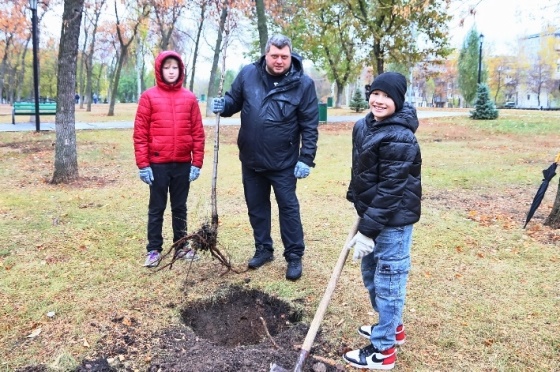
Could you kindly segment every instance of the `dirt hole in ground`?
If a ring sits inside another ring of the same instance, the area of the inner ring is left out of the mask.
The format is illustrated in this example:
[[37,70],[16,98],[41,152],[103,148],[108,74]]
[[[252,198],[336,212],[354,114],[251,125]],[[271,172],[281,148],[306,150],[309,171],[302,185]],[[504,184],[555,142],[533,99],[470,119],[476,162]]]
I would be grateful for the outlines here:
[[301,310],[294,309],[287,303],[258,290],[234,286],[228,288],[209,299],[189,304],[181,310],[180,314],[183,322],[192,329],[197,336],[221,346],[232,347],[244,345],[256,345],[286,330],[303,318]]

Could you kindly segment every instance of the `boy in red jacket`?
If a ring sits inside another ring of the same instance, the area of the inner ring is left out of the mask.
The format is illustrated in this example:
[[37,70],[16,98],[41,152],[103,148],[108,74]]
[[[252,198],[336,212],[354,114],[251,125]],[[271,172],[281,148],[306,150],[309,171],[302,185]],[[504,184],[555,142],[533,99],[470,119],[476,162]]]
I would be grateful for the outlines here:
[[[156,85],[142,93],[136,113],[133,136],[136,163],[139,169],[140,179],[150,186],[147,231],[147,257],[144,264],[147,268],[157,267],[160,261],[163,243],[162,228],[168,192],[170,199],[174,243],[186,235],[187,228],[186,223],[187,207],[186,203],[191,182],[197,179],[203,164],[205,137],[201,114],[196,96],[182,86],[184,78],[184,64],[179,54],[173,51],[164,51],[155,59],[155,71]],[[186,258],[197,259],[193,251],[182,252]]]

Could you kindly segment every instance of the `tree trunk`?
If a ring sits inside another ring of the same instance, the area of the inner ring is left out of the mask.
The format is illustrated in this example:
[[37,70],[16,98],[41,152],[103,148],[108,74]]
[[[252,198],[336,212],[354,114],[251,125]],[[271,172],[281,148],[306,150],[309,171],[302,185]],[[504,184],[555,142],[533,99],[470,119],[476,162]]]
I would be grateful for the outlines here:
[[5,84],[4,79],[5,73],[7,69],[8,63],[8,57],[10,53],[9,51],[11,44],[12,36],[8,36],[10,37],[7,37],[4,43],[5,43],[5,47],[4,54],[2,60],[0,64],[0,102],[3,95],[3,88]]
[[114,6],[116,21],[116,27],[117,35],[120,47],[120,53],[117,53],[118,56],[117,67],[112,84],[112,89],[109,106],[108,116],[114,116],[114,110],[117,97],[119,83],[121,71],[128,54],[129,48],[137,35],[138,29],[142,22],[149,12],[148,3],[141,4],[137,4],[142,7],[137,12],[138,17],[135,22],[132,28],[132,33],[129,39],[125,44],[124,39],[123,32],[121,29],[121,23],[117,9],[117,4],[115,1]]
[[560,229],[560,179],[559,177],[559,182],[555,200],[550,214],[547,218],[544,223],[544,225],[549,226],[554,229]]
[[196,65],[201,35],[202,34],[207,4],[206,2],[202,2],[201,6],[200,21],[199,26],[198,24],[197,32],[194,45],[193,60],[191,75],[189,85],[189,90],[194,93],[194,81],[195,77]]
[[84,0],[65,0],[58,60],[58,69],[57,85],[58,89],[57,96],[57,111],[55,121],[56,135],[55,152],[54,173],[51,182],[55,184],[72,182],[79,177],[78,168],[75,123],[75,92],[77,60],[80,30]]
[[121,72],[123,67],[126,56],[128,52],[128,45],[121,45],[121,52],[118,58],[117,67],[114,77],[109,107],[108,116],[114,116],[114,110],[118,93],[118,89]]
[[78,82],[77,86],[79,87],[78,89],[80,96],[79,108],[82,109],[84,108],[84,103],[89,102],[91,95],[89,95],[85,88],[84,73],[84,69],[86,61],[85,62],[86,54],[87,42],[89,34],[89,30],[85,25],[85,17],[84,20],[84,30],[85,35],[82,49],[79,60],[78,72],[78,76],[77,78]]
[[[222,35],[224,31],[225,27],[225,22],[227,18],[228,12],[227,3],[223,5],[221,13],[218,33],[215,46],[210,78],[208,90],[208,101],[213,97],[215,97],[218,92],[218,88],[216,84],[215,85],[217,75],[219,56],[220,56],[222,41]],[[210,104],[207,104],[206,116],[211,116],[212,112]],[[223,70],[222,73],[226,73]]]
[[341,108],[342,97],[344,88],[344,83],[340,82],[336,82],[337,91],[336,94],[336,99],[335,108]]
[[139,43],[138,43],[136,51],[136,68],[137,90],[137,94],[135,98],[135,102],[138,102],[140,96],[142,92],[142,87],[143,65],[143,46],[141,42],[140,43],[141,38],[138,38]]
[[[101,10],[104,5],[105,1],[103,0],[101,2],[95,5],[96,7],[93,11],[92,19],[91,23],[92,27],[92,38],[87,55],[84,55],[85,59],[84,64],[86,68],[86,93],[89,98],[87,102],[87,107],[86,111],[91,112],[92,95],[93,87],[93,57],[95,50],[96,37]],[[98,95],[100,93],[97,91]]]
[[264,0],[255,0],[255,3],[257,15],[257,24],[259,36],[259,43],[261,55],[265,55],[265,49],[268,38],[267,20],[266,20]]

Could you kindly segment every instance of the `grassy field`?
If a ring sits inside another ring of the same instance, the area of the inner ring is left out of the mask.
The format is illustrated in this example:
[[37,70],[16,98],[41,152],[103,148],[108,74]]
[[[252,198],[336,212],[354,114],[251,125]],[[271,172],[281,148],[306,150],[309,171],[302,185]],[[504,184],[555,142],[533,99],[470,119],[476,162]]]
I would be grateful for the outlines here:
[[[249,273],[220,275],[224,270],[207,255],[191,267],[180,265],[154,274],[143,268],[148,188],[138,179],[131,142],[131,130],[77,131],[80,181],[70,185],[52,185],[54,132],[1,133],[0,140],[2,190],[0,205],[0,370],[11,371],[26,365],[44,363],[54,370],[69,370],[94,351],[98,342],[109,335],[116,319],[134,319],[146,335],[179,322],[178,310],[192,301],[207,298],[221,286],[242,283],[304,307],[304,321],[311,322],[355,214],[344,197],[349,178],[351,123],[321,126],[317,164],[310,177],[297,183],[307,244],[303,277],[293,284],[284,280],[285,266],[278,248],[277,259],[265,268]],[[408,339],[398,355],[397,371],[560,371],[560,232],[542,226],[558,187],[555,177],[542,204],[526,231],[522,228],[527,210],[542,178],[541,170],[549,166],[560,149],[560,112],[501,110],[498,121],[474,121],[461,117],[422,120],[418,135],[423,154],[423,217],[415,227],[411,270],[404,316]],[[218,175],[219,246],[241,270],[254,251],[244,200],[235,140],[237,127],[224,127],[221,132],[220,157]],[[359,325],[375,321],[357,265],[349,259],[322,325],[323,338],[333,347],[322,355],[339,361],[341,349],[365,345],[356,330]],[[209,129],[205,164],[200,179],[192,184],[188,202],[190,231],[209,219],[213,133]],[[145,370],[146,354],[124,355],[133,370]],[[166,211],[165,242],[172,236]],[[274,239],[280,247],[276,217],[273,221]]]

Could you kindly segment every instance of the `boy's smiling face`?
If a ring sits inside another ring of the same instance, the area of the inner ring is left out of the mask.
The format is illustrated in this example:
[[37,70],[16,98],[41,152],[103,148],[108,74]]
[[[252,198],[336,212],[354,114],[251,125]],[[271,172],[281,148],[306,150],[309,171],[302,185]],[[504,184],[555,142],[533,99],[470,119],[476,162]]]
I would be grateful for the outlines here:
[[369,103],[370,109],[376,121],[380,121],[389,117],[395,113],[396,107],[393,99],[389,97],[386,93],[380,90],[374,90],[370,95],[369,99]]

